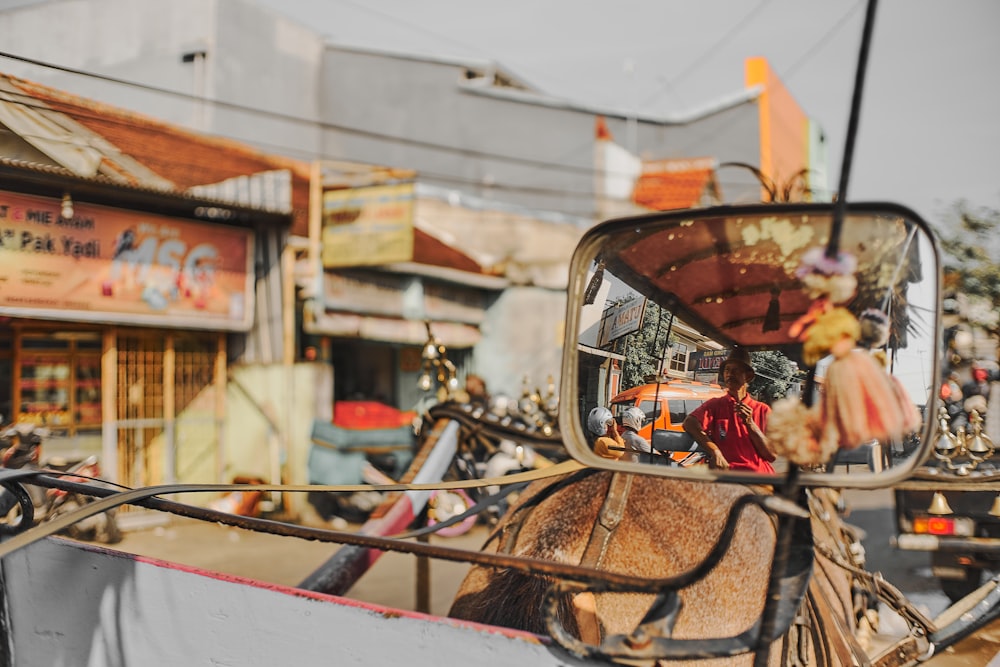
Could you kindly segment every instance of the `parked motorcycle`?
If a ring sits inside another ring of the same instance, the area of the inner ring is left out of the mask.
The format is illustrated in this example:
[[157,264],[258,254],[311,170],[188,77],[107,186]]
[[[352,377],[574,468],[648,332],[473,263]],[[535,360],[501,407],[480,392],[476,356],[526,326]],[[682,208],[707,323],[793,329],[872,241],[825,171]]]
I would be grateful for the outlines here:
[[[31,526],[36,516],[41,514],[37,508],[42,508],[46,505],[45,489],[33,484],[18,485],[12,484],[0,487],[0,517],[6,518],[0,524],[0,534],[15,534]],[[0,463],[4,468],[38,470],[43,436],[47,434],[44,430],[29,423],[20,423],[9,427],[0,432]]]
[[[4,484],[0,490],[0,534],[16,534],[36,523],[53,519],[94,501],[94,497],[82,493],[30,483],[18,484]],[[42,445],[48,430],[29,423],[19,423],[5,430],[0,436],[0,465],[9,469],[24,469],[57,474],[64,480],[81,483],[100,483],[101,472],[96,455],[75,462],[56,457],[40,464]],[[122,533],[115,517],[115,510],[110,510],[75,523],[62,533],[74,539],[112,544],[122,541]]]
[[[114,508],[71,524],[62,534],[75,539],[89,541],[95,541],[106,544],[114,544],[122,541],[123,535],[117,521]],[[52,520],[62,515],[70,513],[95,500],[95,497],[58,488],[50,488],[45,490],[45,502],[42,520]],[[63,480],[83,483],[100,484],[101,471],[97,457],[92,455],[79,461],[69,462],[59,459],[52,459],[47,462],[47,469],[61,471]]]

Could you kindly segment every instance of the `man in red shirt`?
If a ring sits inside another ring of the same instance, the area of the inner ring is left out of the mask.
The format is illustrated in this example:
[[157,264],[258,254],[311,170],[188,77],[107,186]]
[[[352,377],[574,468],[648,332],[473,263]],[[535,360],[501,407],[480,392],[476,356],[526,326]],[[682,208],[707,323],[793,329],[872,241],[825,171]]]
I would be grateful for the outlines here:
[[701,449],[706,452],[709,465],[713,468],[770,473],[775,473],[771,463],[775,458],[764,434],[770,409],[768,405],[755,400],[749,395],[747,388],[755,373],[746,350],[737,347],[723,363],[720,372],[727,395],[708,400],[689,414],[683,424],[684,430],[693,437]]

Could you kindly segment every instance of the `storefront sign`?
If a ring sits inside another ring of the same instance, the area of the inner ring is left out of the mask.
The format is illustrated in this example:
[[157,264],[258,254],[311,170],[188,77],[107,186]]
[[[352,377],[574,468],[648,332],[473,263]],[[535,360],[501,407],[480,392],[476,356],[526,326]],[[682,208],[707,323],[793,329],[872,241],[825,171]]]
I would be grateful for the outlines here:
[[599,340],[599,346],[604,346],[625,335],[636,331],[641,327],[647,300],[643,298],[634,298],[628,301],[613,307],[609,310],[601,324],[602,328]]
[[151,214],[75,202],[70,219],[61,217],[61,201],[0,191],[0,315],[216,330],[247,330],[252,323],[253,307],[253,239],[251,230],[185,221]]
[[321,261],[325,268],[371,265],[412,261],[413,251],[414,183],[399,184],[326,191],[323,196],[322,248]]
[[719,373],[722,362],[729,356],[730,349],[721,349],[719,350],[701,350],[693,352],[689,355],[688,366],[688,372],[693,371],[695,380],[710,383],[718,383],[719,379]]

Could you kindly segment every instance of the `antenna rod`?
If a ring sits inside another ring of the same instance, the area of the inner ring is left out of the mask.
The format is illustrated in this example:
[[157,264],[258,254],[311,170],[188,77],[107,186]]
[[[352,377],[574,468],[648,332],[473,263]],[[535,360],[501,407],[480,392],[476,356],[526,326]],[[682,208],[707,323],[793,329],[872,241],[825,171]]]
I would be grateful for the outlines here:
[[867,7],[856,73],[844,152],[830,238],[826,254],[829,258],[835,258],[839,250],[839,242],[843,219],[847,201],[847,189],[852,161],[855,141],[859,120],[861,101],[869,50],[874,23],[877,0],[869,0]]

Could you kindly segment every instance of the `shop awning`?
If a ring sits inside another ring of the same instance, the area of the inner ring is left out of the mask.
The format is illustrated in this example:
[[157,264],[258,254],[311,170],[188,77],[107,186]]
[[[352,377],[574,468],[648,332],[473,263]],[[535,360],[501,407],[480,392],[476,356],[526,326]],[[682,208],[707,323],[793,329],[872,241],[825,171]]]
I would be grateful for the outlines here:
[[351,313],[359,315],[420,322],[424,320],[450,322],[478,325],[484,320],[488,301],[486,292],[468,284],[457,284],[425,279],[421,276],[402,273],[354,270],[339,272],[325,272],[323,278],[322,309],[329,313]]
[[617,360],[624,360],[626,356],[616,353],[610,351],[580,343],[578,343],[577,347],[580,352],[591,355],[604,357]]
[[[354,338],[391,343],[423,346],[427,341],[427,330],[424,321],[390,317],[384,317],[342,312],[333,312],[313,313],[308,309],[302,325],[306,333],[343,338]],[[474,326],[465,324],[432,320],[430,324],[432,334],[447,347],[456,349],[473,347],[481,338],[480,330]]]
[[91,178],[101,175],[113,181],[166,190],[175,190],[175,185],[122,151],[101,136],[91,131],[63,112],[49,108],[45,103],[31,98],[31,103],[25,103],[26,93],[7,77],[1,77],[0,90],[4,97],[0,102],[0,124],[55,162],[81,176]]

